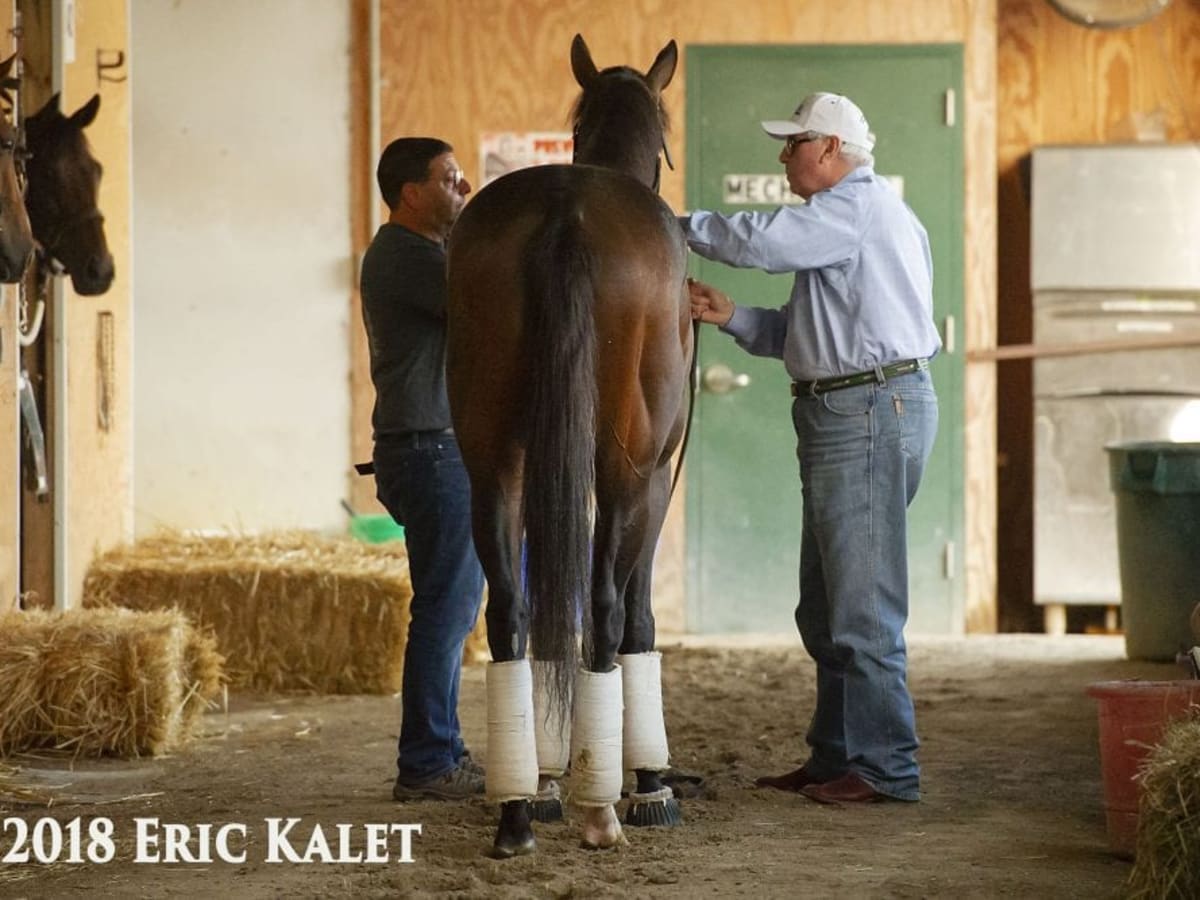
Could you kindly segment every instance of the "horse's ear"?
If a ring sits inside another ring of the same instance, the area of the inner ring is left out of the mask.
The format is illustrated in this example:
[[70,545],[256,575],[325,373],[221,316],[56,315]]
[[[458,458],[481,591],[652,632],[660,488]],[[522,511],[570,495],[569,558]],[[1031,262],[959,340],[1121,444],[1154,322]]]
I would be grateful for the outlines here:
[[50,123],[54,122],[62,118],[59,107],[61,94],[55,93],[42,107],[25,119],[25,125],[28,130],[35,132],[50,127]]
[[76,126],[81,129],[85,128],[93,122],[98,112],[100,105],[100,94],[95,94],[91,99],[78,110],[70,116],[70,121]]
[[579,85],[585,88],[597,74],[597,69],[593,61],[589,50],[584,40],[580,34],[576,34],[571,44],[571,64],[573,73]]
[[678,55],[676,42],[672,39],[659,53],[646,75],[646,80],[653,91],[657,94],[666,88],[671,81],[677,65]]

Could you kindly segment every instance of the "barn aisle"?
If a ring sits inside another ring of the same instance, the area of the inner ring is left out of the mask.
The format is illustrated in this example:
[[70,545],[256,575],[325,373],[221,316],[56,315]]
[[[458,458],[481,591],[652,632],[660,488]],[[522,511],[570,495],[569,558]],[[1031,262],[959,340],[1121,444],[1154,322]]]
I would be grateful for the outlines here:
[[[0,864],[0,895],[73,897],[100,888],[112,896],[267,897],[351,896],[562,897],[1109,897],[1117,893],[1131,866],[1107,853],[1100,778],[1096,707],[1084,690],[1093,681],[1122,678],[1176,678],[1174,666],[1125,662],[1122,641],[1111,636],[912,638],[910,673],[922,739],[923,803],[826,808],[799,797],[753,788],[755,775],[786,770],[802,761],[803,728],[811,708],[813,671],[796,638],[664,639],[664,691],[673,760],[679,769],[705,776],[706,797],[687,800],[683,828],[627,832],[630,845],[612,853],[580,850],[575,824],[538,827],[538,854],[504,863],[487,858],[495,813],[484,803],[399,805],[388,798],[398,710],[395,698],[233,695],[228,709],[208,715],[203,738],[177,757],[136,761],[70,761],[49,755],[8,760],[22,769],[8,784],[54,796],[53,807],[28,805],[0,792],[0,811],[32,823],[50,816],[65,827],[74,817],[112,822],[114,859],[106,863]],[[397,863],[401,835],[392,837],[388,864],[329,862],[311,842],[320,831],[336,859],[338,823],[348,826],[349,851],[362,850],[368,823],[418,824],[408,864]],[[188,826],[191,850],[200,848],[204,823],[212,835],[229,823],[245,827],[227,834],[237,862],[163,862],[168,824]],[[464,675],[464,729],[477,755],[484,756],[483,668],[475,665]],[[305,863],[290,861],[286,851],[271,863],[270,819],[298,818],[287,837]],[[135,863],[139,817],[145,854],[158,855],[159,863]]]

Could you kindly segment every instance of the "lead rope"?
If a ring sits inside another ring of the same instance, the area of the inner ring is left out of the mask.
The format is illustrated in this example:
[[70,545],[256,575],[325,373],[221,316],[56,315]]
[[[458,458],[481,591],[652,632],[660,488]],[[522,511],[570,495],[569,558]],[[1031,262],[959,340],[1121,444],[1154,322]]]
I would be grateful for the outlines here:
[[[675,469],[668,498],[668,503],[673,499],[681,474],[692,427],[696,395],[699,385],[698,348],[700,333],[700,321],[692,319],[692,350],[689,362],[688,395],[688,407],[684,433],[681,441]],[[674,167],[664,133],[662,137],[662,155],[656,160],[655,193],[659,192],[659,176],[661,169],[661,163],[664,158],[669,169],[674,172]]]
[[675,471],[672,481],[668,502],[672,499],[680,477],[690,436],[695,404],[695,400],[699,385],[698,347],[700,332],[700,320],[692,319],[692,331],[693,337],[691,358],[690,362],[688,408],[684,434],[681,442]]

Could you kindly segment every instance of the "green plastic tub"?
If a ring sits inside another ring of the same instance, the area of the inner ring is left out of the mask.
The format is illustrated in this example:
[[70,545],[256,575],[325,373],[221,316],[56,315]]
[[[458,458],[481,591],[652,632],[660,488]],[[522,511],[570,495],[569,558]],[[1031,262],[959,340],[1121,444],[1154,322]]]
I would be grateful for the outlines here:
[[355,538],[367,543],[375,544],[404,539],[404,528],[395,522],[389,514],[364,514],[352,516],[349,528],[350,534]]

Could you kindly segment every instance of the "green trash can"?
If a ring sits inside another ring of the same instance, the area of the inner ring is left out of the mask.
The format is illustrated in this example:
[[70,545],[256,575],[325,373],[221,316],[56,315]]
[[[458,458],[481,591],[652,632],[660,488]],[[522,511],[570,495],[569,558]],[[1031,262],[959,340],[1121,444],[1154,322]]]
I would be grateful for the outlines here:
[[1111,486],[1116,496],[1118,551],[1126,654],[1129,659],[1172,661],[1178,652],[1193,645],[1188,617],[1200,599],[1200,443],[1170,442],[1131,442],[1107,445]]

